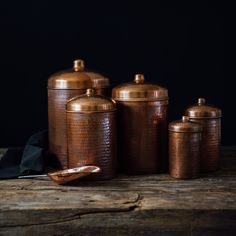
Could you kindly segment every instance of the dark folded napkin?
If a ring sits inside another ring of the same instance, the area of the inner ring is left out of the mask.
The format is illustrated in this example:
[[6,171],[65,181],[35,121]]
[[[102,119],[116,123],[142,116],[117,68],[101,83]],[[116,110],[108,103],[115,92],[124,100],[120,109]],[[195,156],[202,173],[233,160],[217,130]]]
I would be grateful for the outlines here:
[[8,148],[6,152],[3,155],[0,160],[0,179],[16,178],[21,175],[38,174],[42,173],[45,169],[45,165],[47,156],[48,142],[48,134],[47,130],[45,130],[32,135],[29,139],[25,147],[19,148]]

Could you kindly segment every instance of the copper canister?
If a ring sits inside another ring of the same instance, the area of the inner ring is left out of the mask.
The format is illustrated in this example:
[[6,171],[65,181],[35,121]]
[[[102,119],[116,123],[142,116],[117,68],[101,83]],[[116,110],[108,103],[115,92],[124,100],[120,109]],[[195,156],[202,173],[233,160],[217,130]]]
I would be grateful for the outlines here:
[[85,93],[87,88],[91,87],[91,80],[89,76],[83,72],[83,61],[75,61],[73,69],[56,73],[51,76],[48,81],[48,108],[49,130],[49,153],[57,158],[60,165],[62,169],[67,169],[67,147],[66,124],[66,104],[69,99],[75,96]]
[[118,151],[120,167],[120,170],[128,174],[149,174],[166,171],[168,166],[167,143],[167,121],[168,99],[168,90],[158,85],[145,83],[143,74],[136,74],[133,82],[128,83],[115,87],[112,91],[112,97],[117,102],[118,116]]
[[199,174],[200,158],[200,153],[201,135],[202,129],[201,125],[193,122],[190,122],[189,117],[183,115],[182,120],[174,121],[169,124],[169,172],[172,177],[184,179],[197,178]]
[[[71,99],[67,104],[67,126],[68,148],[68,164],[70,169],[78,166],[91,165],[97,166],[101,168],[101,173],[95,174],[94,175],[93,179],[100,180],[113,178],[116,172],[116,153],[117,149],[116,136],[116,105],[114,101],[106,97],[94,94],[94,90],[88,89],[85,95],[79,96]],[[92,177],[87,177],[91,179]]]
[[67,154],[66,121],[66,114],[65,110],[66,102],[71,98],[85,93],[87,88],[93,87],[96,94],[107,95],[108,93],[109,80],[102,75],[94,72],[85,70],[84,64],[83,60],[79,59],[74,61],[73,69],[62,71],[52,75],[48,81],[48,106],[49,128],[49,150],[50,154],[56,156],[62,169],[67,169]]
[[219,167],[220,152],[221,134],[221,110],[216,107],[211,105],[207,105],[204,98],[198,98],[198,104],[190,107],[186,111],[186,115],[189,116],[191,121],[199,123],[203,126],[202,142],[201,146],[201,150],[200,169],[203,172],[207,172],[216,171]]

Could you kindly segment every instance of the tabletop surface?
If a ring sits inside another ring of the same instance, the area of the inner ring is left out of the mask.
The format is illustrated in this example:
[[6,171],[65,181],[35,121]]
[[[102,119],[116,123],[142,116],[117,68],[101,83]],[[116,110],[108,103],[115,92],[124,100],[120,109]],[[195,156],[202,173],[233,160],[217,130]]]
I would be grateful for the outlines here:
[[228,235],[236,235],[236,147],[223,147],[221,158],[221,169],[216,172],[202,175],[200,178],[192,180],[176,180],[165,174],[138,176],[132,176],[120,175],[115,179],[107,181],[81,181],[76,184],[68,186],[60,186],[50,181],[47,177],[39,179],[22,179],[0,180],[0,235],[158,235]]

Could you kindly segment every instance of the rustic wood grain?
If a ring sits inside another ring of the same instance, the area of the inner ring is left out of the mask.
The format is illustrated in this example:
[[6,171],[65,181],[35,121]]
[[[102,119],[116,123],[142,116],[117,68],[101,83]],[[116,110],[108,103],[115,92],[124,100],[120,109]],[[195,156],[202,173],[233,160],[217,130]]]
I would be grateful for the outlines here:
[[82,181],[70,186],[58,186],[46,178],[34,180],[0,180],[0,235],[108,235],[180,235],[203,236],[201,235],[227,236],[236,235],[236,147],[227,147],[222,149],[222,158],[221,169],[214,173],[202,175],[199,179],[191,180],[174,180],[166,174],[139,176],[128,176],[122,175],[110,181],[98,181],[94,182]]

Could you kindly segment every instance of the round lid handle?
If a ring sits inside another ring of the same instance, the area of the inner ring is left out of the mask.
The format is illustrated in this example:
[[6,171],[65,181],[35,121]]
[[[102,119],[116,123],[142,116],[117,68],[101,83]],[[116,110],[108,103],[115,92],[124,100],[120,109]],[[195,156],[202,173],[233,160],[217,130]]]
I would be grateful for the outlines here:
[[93,96],[94,94],[94,89],[89,88],[89,89],[86,90],[86,95],[89,96]]
[[205,98],[198,98],[198,105],[204,105],[206,102]]
[[144,83],[144,79],[145,81],[144,76],[143,74],[136,74],[135,77],[134,82],[138,84]]
[[189,122],[189,117],[187,116],[182,116],[182,122],[187,123],[185,122]]
[[73,65],[74,63],[73,69],[74,67],[74,71],[84,71],[84,61],[80,59],[74,60],[74,61]]

